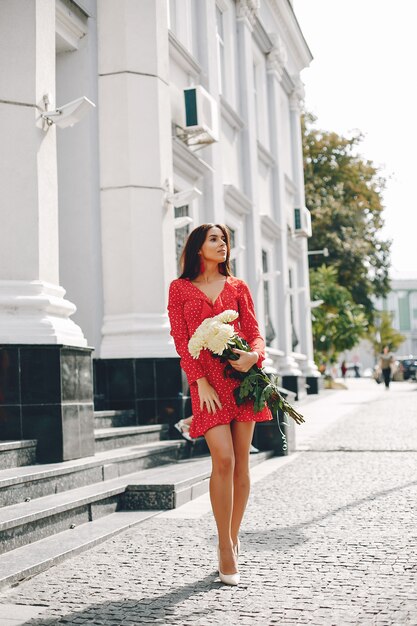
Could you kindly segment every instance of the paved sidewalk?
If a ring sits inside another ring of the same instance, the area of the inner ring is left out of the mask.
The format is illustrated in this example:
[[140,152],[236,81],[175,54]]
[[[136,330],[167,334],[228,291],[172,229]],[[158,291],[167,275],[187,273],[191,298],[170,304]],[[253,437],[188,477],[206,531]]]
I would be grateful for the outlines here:
[[[253,470],[253,487],[242,530],[241,583],[236,589],[222,585],[216,576],[215,529],[207,495],[175,511],[164,513],[80,555],[75,557],[0,595],[0,625],[102,624],[107,625],[137,624],[266,625],[272,624],[357,625],[417,625],[417,529],[416,520],[417,480],[417,385],[396,382],[388,393],[371,381],[351,380],[347,391],[333,391],[307,403],[303,408],[307,423],[297,428],[300,452],[286,458],[274,458]],[[43,612],[40,617],[29,620],[30,610]]]

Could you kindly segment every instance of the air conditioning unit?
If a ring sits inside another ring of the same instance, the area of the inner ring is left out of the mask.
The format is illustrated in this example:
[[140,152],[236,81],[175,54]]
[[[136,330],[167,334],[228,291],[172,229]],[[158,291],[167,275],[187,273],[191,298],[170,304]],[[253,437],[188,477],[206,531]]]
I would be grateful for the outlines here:
[[294,208],[294,231],[295,235],[307,237],[312,237],[311,216],[310,212],[305,206],[300,208]]
[[185,109],[185,126],[182,138],[186,141],[187,145],[208,144],[219,141],[219,135],[218,108],[215,99],[201,86],[197,86],[184,89]]

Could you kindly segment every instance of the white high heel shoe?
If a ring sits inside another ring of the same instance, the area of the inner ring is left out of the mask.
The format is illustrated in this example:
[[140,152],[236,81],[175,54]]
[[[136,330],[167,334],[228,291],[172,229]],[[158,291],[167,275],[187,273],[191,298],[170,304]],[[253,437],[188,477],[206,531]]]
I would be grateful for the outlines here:
[[217,546],[218,564],[219,562],[218,569],[219,577],[221,581],[225,584],[231,585],[235,586],[239,584],[240,580],[240,573],[238,572],[231,574],[223,574],[220,570],[220,551],[219,546]]

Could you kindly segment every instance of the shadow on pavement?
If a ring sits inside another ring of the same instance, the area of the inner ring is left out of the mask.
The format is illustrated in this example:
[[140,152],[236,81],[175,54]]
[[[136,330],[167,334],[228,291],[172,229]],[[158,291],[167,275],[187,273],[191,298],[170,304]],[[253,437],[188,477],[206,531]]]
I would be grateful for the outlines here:
[[367,502],[382,498],[392,493],[417,485],[417,479],[407,483],[374,493],[337,508],[322,515],[312,518],[311,520],[294,525],[285,527],[280,527],[266,531],[245,533],[245,536],[248,540],[248,544],[254,542],[257,549],[271,549],[271,543],[277,541],[277,545],[281,551],[309,540],[302,534],[302,530],[338,514],[355,508]]
[[[83,609],[53,617],[37,617],[25,622],[22,626],[51,626],[55,625],[78,626],[108,625],[116,626],[123,624],[166,624],[195,623],[189,619],[193,617],[196,621],[207,615],[207,608],[203,606],[202,609],[190,612],[189,605],[182,615],[178,609],[174,611],[173,607],[197,594],[201,598],[205,592],[214,588],[226,587],[217,579],[217,569],[216,571],[202,579],[174,588],[170,592],[165,594],[135,599],[124,599],[93,604]],[[174,621],[170,622],[171,613]],[[227,589],[238,589],[232,587]]]

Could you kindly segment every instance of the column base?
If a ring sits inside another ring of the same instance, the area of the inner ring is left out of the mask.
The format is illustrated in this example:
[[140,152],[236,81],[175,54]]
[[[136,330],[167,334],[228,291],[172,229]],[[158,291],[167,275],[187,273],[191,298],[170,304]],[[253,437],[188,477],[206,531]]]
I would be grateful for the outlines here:
[[166,357],[171,358],[177,355],[170,332],[170,327],[167,315],[163,314],[128,314],[124,315],[112,315],[105,316],[102,331],[103,337],[100,355],[103,359],[123,359],[128,358],[151,359],[155,357]]
[[0,280],[0,344],[26,345],[41,344],[63,345],[81,347],[87,347],[87,342],[80,327],[69,318],[76,310],[76,305],[64,299],[65,291],[62,287],[41,281],[10,281]]
[[135,410],[136,420],[137,425],[164,423],[172,424],[180,419],[192,414],[187,381],[180,367],[180,358],[150,358],[94,359],[94,382],[95,396],[94,401],[96,410],[116,410],[120,409]]
[[324,379],[322,376],[316,377],[317,376],[311,377],[307,376],[306,381],[308,386],[307,389],[307,393],[308,395],[312,395],[319,394],[320,390],[324,389]]
[[296,399],[297,401],[301,400],[305,398],[307,394],[306,389],[306,379],[302,376],[282,375],[282,385],[284,388],[294,392],[296,395]]
[[0,348],[0,439],[37,439],[37,461],[43,463],[64,461],[94,455],[94,427],[93,387],[91,349],[70,346],[32,345],[8,345]]

